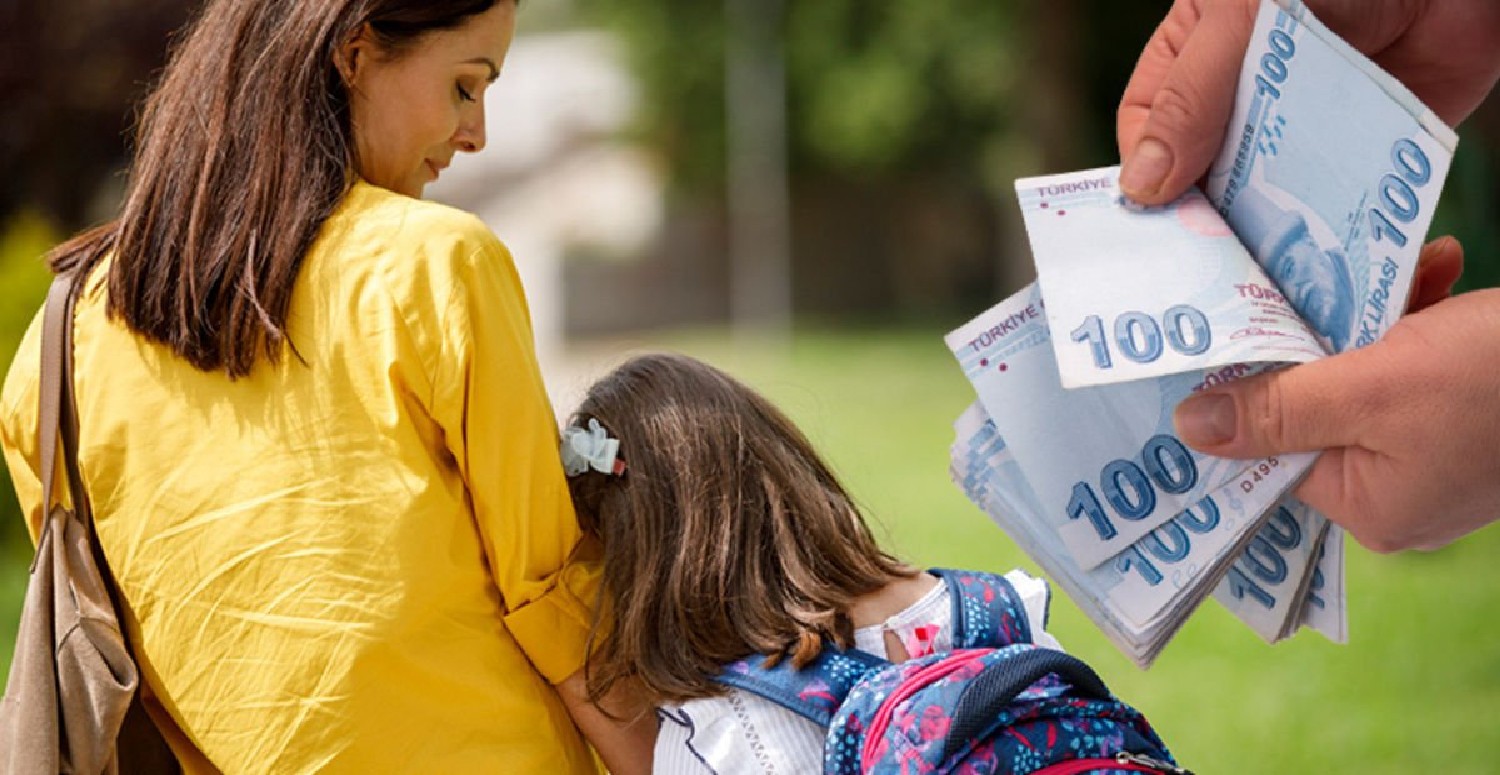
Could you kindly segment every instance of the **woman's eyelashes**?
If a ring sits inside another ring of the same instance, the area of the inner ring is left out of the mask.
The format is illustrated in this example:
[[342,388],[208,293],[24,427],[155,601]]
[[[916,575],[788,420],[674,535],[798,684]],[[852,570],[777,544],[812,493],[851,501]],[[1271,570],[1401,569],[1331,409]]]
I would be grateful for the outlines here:
[[473,94],[469,90],[464,87],[462,83],[457,83],[455,86],[459,97],[462,101],[469,102],[475,102],[476,100]]

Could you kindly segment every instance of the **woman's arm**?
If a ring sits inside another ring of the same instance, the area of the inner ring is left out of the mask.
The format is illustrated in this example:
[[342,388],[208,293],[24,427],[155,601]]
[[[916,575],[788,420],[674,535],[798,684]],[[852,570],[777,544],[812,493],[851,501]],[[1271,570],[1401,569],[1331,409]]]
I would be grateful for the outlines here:
[[646,775],[652,771],[652,755],[657,733],[657,717],[649,708],[643,709],[621,689],[614,690],[604,703],[618,719],[611,718],[588,700],[584,670],[579,670],[556,687],[574,722],[592,745],[612,775]]

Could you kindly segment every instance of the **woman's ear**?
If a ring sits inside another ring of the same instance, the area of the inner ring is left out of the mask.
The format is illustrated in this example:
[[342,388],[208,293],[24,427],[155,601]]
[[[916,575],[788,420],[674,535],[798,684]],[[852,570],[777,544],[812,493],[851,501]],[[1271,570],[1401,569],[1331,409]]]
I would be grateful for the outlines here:
[[357,82],[357,78],[373,50],[375,43],[370,25],[365,22],[347,40],[338,47],[334,57],[334,64],[346,86],[352,90]]

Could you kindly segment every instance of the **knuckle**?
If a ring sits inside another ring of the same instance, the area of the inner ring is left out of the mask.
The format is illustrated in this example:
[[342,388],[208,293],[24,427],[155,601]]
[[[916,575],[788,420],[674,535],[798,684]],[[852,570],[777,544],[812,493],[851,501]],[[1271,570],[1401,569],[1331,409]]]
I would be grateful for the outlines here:
[[1151,122],[1154,130],[1160,133],[1181,134],[1194,124],[1202,112],[1202,101],[1196,90],[1182,78],[1173,78],[1162,84],[1151,101]]
[[1278,451],[1293,451],[1282,449],[1292,422],[1287,416],[1289,405],[1285,400],[1284,390],[1279,380],[1273,378],[1261,381],[1253,390],[1249,391],[1245,405],[1245,423],[1253,439]]

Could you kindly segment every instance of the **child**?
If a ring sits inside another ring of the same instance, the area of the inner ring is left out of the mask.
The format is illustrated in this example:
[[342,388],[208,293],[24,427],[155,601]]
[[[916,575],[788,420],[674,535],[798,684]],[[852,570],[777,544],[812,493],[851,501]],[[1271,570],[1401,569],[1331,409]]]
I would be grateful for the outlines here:
[[[580,523],[603,542],[605,606],[613,622],[594,625],[595,650],[586,669],[591,697],[602,697],[618,682],[638,684],[662,720],[654,759],[657,773],[807,773],[822,769],[824,729],[767,699],[715,682],[725,665],[757,653],[803,666],[829,642],[896,661],[952,648],[953,604],[947,587],[936,576],[913,569],[879,548],[853,501],[796,427],[766,399],[710,365],[679,355],[651,355],[632,359],[593,385],[565,432],[563,458]],[[1044,583],[1015,570],[1006,578],[1021,599],[1036,643],[1059,648],[1043,630],[1048,594]]]

